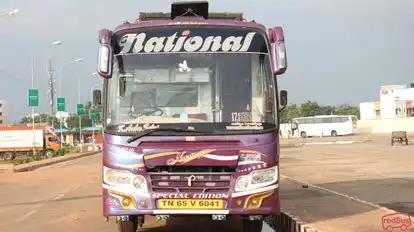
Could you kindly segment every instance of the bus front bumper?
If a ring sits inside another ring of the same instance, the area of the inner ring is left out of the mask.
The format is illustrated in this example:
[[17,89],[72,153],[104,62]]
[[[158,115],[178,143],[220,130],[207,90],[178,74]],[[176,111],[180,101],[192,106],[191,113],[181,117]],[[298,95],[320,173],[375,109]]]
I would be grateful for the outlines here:
[[[136,215],[271,215],[280,213],[279,188],[278,183],[272,185],[243,192],[230,193],[215,193],[218,198],[206,198],[204,195],[201,199],[197,193],[188,193],[184,197],[179,199],[175,198],[171,198],[171,194],[177,194],[175,193],[134,193],[114,188],[111,186],[103,185],[103,212],[104,216]],[[163,198],[163,196],[170,196],[170,198]]]

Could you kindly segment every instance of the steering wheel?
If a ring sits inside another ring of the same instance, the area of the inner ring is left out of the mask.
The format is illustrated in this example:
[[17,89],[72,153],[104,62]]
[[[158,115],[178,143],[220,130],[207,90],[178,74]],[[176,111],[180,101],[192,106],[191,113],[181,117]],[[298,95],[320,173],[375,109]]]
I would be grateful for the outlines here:
[[[164,112],[161,108],[155,107],[153,108],[149,111],[140,112],[138,113],[138,117],[143,116],[161,116],[165,113]],[[131,112],[131,117],[133,113],[134,112]],[[158,115],[155,113],[159,112]],[[137,110],[141,110],[143,109],[139,109]]]

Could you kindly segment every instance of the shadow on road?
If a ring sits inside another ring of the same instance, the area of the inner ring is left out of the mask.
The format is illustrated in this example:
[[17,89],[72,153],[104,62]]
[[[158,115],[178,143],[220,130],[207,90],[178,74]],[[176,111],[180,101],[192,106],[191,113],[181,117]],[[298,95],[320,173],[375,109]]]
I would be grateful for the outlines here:
[[410,214],[414,214],[414,179],[408,178],[383,178],[385,179],[349,181],[332,183],[319,185],[319,186],[332,190],[343,193],[356,198],[386,207],[399,212]]
[[240,232],[240,224],[238,220],[229,219],[225,221],[212,221],[208,218],[196,218],[190,217],[188,218],[172,218],[162,225],[158,225],[152,228],[148,228],[137,230],[144,232],[168,232],[172,231],[177,232],[220,232]]

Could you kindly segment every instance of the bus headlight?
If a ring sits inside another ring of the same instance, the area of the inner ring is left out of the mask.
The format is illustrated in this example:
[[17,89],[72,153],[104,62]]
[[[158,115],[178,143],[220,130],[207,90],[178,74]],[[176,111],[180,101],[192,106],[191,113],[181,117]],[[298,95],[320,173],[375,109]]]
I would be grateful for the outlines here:
[[126,188],[130,188],[131,187],[138,190],[144,191],[148,191],[146,180],[142,175],[136,175],[128,171],[122,170],[117,170],[105,167],[104,168],[104,173],[103,177],[105,182],[112,185]]
[[245,191],[258,188],[267,186],[277,182],[278,178],[278,166],[274,166],[274,167],[268,169],[252,171],[250,174],[238,177],[236,181],[235,188],[235,192]]

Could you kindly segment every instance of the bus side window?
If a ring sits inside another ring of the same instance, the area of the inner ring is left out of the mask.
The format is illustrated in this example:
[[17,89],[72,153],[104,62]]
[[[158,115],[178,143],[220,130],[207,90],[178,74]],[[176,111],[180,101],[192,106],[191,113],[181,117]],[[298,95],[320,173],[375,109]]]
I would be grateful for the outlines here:
[[305,119],[305,124],[313,124],[314,122],[314,120],[312,119]]
[[323,123],[323,122],[322,118],[314,118],[313,121],[313,123]]
[[339,117],[333,117],[332,120],[333,123],[336,123],[341,122],[341,118]]
[[333,119],[331,118],[322,118],[323,123],[332,123],[333,121]]
[[349,121],[349,118],[347,117],[341,117],[341,122],[345,122]]

